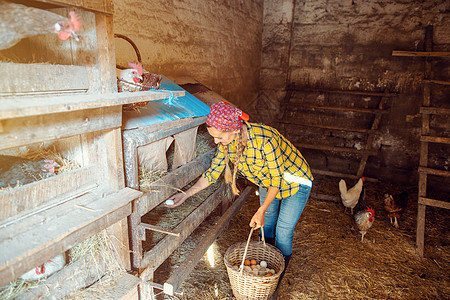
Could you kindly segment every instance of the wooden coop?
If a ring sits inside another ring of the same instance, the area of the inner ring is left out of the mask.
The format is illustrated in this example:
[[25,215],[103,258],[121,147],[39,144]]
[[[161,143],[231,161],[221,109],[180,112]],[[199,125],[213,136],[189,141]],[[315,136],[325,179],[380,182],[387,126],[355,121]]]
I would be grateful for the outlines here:
[[[115,260],[102,253],[87,252],[87,256],[68,263],[46,281],[20,295],[20,299],[35,299],[43,297],[64,298],[96,283],[108,276],[116,283],[101,291],[110,299],[138,299],[138,285],[143,281],[138,277],[130,274],[131,270],[149,272],[164,260],[165,255],[176,247],[209,213],[222,199],[213,197],[192,216],[197,223],[187,220],[180,231],[170,231],[166,242],[140,259],[139,245],[144,229],[159,230],[156,226],[139,223],[139,217],[166,199],[174,190],[157,193],[141,193],[135,184],[137,148],[173,136],[176,143],[186,130],[191,146],[195,145],[196,127],[205,122],[205,117],[174,120],[155,127],[124,130],[122,137],[122,105],[164,99],[176,99],[185,95],[184,89],[122,93],[117,93],[114,35],[112,26],[113,10],[112,1],[62,1],[31,1],[30,6],[68,16],[69,10],[76,10],[83,22],[80,41],[60,41],[53,35],[42,35],[25,39],[11,48],[0,51],[0,92],[0,153],[3,158],[17,158],[33,152],[43,156],[56,155],[60,171],[45,179],[34,178],[33,182],[22,185],[18,184],[1,190],[0,199],[2,207],[1,216],[0,260],[1,286],[7,285],[29,270],[41,265],[62,253],[68,253],[84,241],[90,244],[90,239],[97,235],[108,236]],[[160,180],[173,180],[177,188],[182,188],[206,169],[211,153],[192,161],[185,157],[182,149],[176,148],[179,170]],[[73,168],[63,172],[62,165],[69,161]],[[92,287],[82,292],[87,298]],[[108,272],[113,263],[117,272]],[[135,251],[130,261],[130,249]]]

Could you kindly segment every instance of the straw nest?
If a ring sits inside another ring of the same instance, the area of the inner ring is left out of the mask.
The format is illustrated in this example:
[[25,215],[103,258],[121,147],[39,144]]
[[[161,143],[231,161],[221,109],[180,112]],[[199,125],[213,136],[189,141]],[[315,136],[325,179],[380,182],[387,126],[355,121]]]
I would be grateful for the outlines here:
[[[55,160],[60,166],[55,168],[55,174],[60,174],[74,170],[80,168],[80,164],[75,161],[71,159],[65,158],[59,153],[57,152],[55,148],[45,148],[41,147],[34,149],[18,155],[16,156],[34,161],[38,161],[44,159]],[[0,191],[7,191],[11,190],[20,186],[18,183],[16,186],[12,187],[0,188]],[[40,180],[38,177],[36,180]]]
[[[450,299],[450,276],[448,272],[450,268],[450,236],[448,228],[450,217],[448,210],[429,207],[427,211],[427,223],[425,233],[425,256],[422,260],[415,252],[415,233],[417,209],[417,192],[410,193],[407,211],[399,222],[400,229],[392,227],[383,206],[383,194],[387,192],[393,194],[409,188],[382,182],[375,183],[365,182],[366,193],[369,204],[375,208],[376,216],[374,225],[365,236],[366,242],[360,243],[360,233],[353,227],[353,219],[349,212],[345,213],[341,203],[320,201],[311,197],[296,227],[291,261],[281,285],[278,299]],[[259,198],[255,195],[251,195],[226,229],[213,244],[215,262],[215,266],[211,267],[205,256],[183,283],[180,289],[184,292],[183,296],[169,298],[174,299],[234,299],[223,260],[224,255],[229,246],[235,243],[245,241],[248,235],[250,218],[259,206]],[[202,236],[220,215],[215,211],[171,256],[155,273],[155,282],[163,283],[196,245]],[[316,176],[313,191],[339,196],[338,185],[338,178]],[[185,206],[168,211],[171,218],[183,218]],[[157,299],[169,299],[166,295],[160,294]],[[256,232],[252,240],[258,240]]]

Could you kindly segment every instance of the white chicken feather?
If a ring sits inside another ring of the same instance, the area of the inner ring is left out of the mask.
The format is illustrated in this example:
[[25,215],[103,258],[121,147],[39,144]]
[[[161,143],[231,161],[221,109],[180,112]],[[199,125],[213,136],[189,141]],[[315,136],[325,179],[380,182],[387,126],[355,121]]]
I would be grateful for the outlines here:
[[344,211],[347,207],[351,209],[351,213],[353,214],[353,210],[357,203],[360,196],[365,178],[361,177],[358,181],[352,188],[348,189],[345,180],[343,179],[340,180],[339,185],[340,194],[342,202],[345,208]]

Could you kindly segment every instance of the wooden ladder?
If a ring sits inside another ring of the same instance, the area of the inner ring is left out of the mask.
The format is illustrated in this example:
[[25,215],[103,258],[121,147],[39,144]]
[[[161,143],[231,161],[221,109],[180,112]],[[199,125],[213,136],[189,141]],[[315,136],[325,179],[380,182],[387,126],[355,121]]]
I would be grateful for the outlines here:
[[433,199],[427,197],[427,180],[428,175],[441,176],[450,177],[450,171],[428,168],[429,143],[433,143],[450,144],[450,137],[439,137],[430,135],[430,120],[433,115],[450,115],[450,109],[444,108],[436,108],[431,106],[431,86],[436,84],[441,85],[450,85],[450,82],[442,81],[431,79],[431,73],[432,65],[429,57],[450,57],[450,52],[433,52],[433,27],[427,25],[425,35],[425,52],[393,51],[392,55],[397,56],[403,56],[426,57],[425,64],[423,87],[423,104],[419,111],[422,116],[422,123],[420,143],[420,156],[418,172],[419,172],[418,193],[418,211],[417,220],[416,243],[416,249],[419,256],[423,258],[424,250],[425,216],[426,206],[438,207],[448,209],[450,209],[450,202]]
[[[377,150],[373,149],[373,142],[380,125],[383,114],[387,113],[386,109],[386,105],[390,97],[396,97],[397,93],[391,93],[387,90],[383,93],[375,92],[340,90],[310,89],[304,89],[297,87],[292,83],[286,87],[286,93],[285,97],[281,103],[281,117],[279,122],[279,126],[303,126],[326,129],[350,132],[357,132],[367,134],[366,143],[362,149],[357,149],[318,144],[296,143],[294,145],[300,149],[304,148],[327,151],[343,152],[352,153],[360,156],[359,165],[355,175],[325,170],[313,169],[313,174],[317,174],[342,178],[358,179],[363,175],[369,156],[374,156],[378,154]],[[306,104],[301,104],[301,107],[314,110],[325,110],[339,112],[346,112],[367,113],[375,115],[370,128],[350,128],[320,124],[308,124],[289,121],[289,114],[294,113],[294,115],[299,104],[292,103],[291,99],[295,94],[295,92],[320,93],[329,97],[330,94],[334,94],[376,97],[380,98],[376,109],[350,107],[322,106]],[[324,194],[312,193],[313,197],[318,199],[332,201],[340,201],[339,197]],[[370,181],[378,181],[374,178],[365,178]]]

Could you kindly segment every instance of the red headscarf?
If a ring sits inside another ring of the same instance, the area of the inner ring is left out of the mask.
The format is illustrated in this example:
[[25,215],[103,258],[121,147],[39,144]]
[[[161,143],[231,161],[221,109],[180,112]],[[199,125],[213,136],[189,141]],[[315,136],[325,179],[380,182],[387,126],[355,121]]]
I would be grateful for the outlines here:
[[243,124],[243,120],[248,121],[250,117],[239,109],[225,102],[219,102],[211,105],[211,109],[209,114],[208,114],[206,123],[210,126],[222,131],[233,131],[240,130]]

